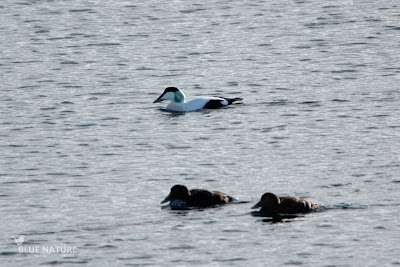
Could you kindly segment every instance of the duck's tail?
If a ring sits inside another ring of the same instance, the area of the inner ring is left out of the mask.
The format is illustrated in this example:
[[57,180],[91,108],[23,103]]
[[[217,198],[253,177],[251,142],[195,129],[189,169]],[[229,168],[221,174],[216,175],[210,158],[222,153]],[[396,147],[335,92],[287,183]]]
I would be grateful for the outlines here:
[[228,202],[237,201],[240,199],[227,195],[229,196],[227,196],[229,200]]
[[321,207],[321,205],[313,203],[312,202],[310,209],[310,211],[314,211]]
[[244,98],[227,98],[223,97],[223,100],[224,98],[227,102],[228,100],[228,105],[230,105],[235,102],[240,101],[244,100],[242,99]]

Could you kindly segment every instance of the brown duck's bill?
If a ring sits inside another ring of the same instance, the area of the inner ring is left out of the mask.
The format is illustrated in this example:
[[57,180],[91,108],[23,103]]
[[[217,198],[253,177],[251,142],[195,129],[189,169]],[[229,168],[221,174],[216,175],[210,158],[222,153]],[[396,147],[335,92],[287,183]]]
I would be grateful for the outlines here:
[[169,195],[159,204],[163,204],[170,201],[170,195]]
[[258,202],[258,203],[254,205],[251,209],[255,209],[261,207],[261,202]]

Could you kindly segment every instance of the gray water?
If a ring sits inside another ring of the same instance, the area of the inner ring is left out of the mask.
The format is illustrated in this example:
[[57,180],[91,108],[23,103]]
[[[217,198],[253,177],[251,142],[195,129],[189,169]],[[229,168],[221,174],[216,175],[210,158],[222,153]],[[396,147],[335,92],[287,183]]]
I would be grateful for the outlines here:
[[[175,266],[198,265],[274,266],[281,265],[322,266],[385,266],[400,265],[400,157],[400,4],[397,0],[379,1],[336,0],[332,1],[299,0],[267,1],[119,1],[20,1],[2,0],[0,4],[0,148],[0,261],[2,266],[68,265],[81,266],[167,265]],[[272,223],[250,215],[251,208],[264,192],[305,197],[324,206],[320,211],[280,223]],[[222,191],[239,198],[241,202],[212,209],[178,212],[159,205],[174,184]],[[165,110],[166,103],[152,104],[167,86],[181,87],[191,97],[214,95],[245,98],[242,103],[224,109],[177,114]],[[70,247],[75,250],[60,253],[42,250],[54,246]],[[24,243],[19,246],[12,239],[24,235]],[[32,247],[42,251],[29,252]]]

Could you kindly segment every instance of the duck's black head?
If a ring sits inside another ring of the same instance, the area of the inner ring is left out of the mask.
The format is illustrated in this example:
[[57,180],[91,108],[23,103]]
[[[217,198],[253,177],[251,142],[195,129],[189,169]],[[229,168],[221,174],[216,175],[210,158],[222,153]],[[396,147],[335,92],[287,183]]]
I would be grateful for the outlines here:
[[174,185],[171,189],[170,194],[160,203],[162,204],[170,201],[177,200],[183,200],[185,201],[189,199],[190,197],[190,192],[186,186],[182,185]]

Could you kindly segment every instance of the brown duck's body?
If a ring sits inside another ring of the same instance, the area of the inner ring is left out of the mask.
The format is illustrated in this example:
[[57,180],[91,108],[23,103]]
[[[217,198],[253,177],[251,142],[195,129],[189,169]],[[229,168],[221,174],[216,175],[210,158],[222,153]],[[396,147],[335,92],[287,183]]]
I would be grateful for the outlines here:
[[176,185],[171,188],[170,194],[160,203],[170,202],[170,206],[175,209],[193,207],[202,207],[202,208],[219,205],[228,203],[236,199],[226,194],[216,191],[212,191],[201,189],[193,189],[189,191],[186,186],[180,185]]
[[300,198],[287,196],[279,197],[272,193],[265,193],[261,198],[261,200],[254,206],[251,208],[256,208],[261,207],[260,212],[266,214],[288,214],[305,213],[316,210],[319,206],[313,203],[309,200]]

